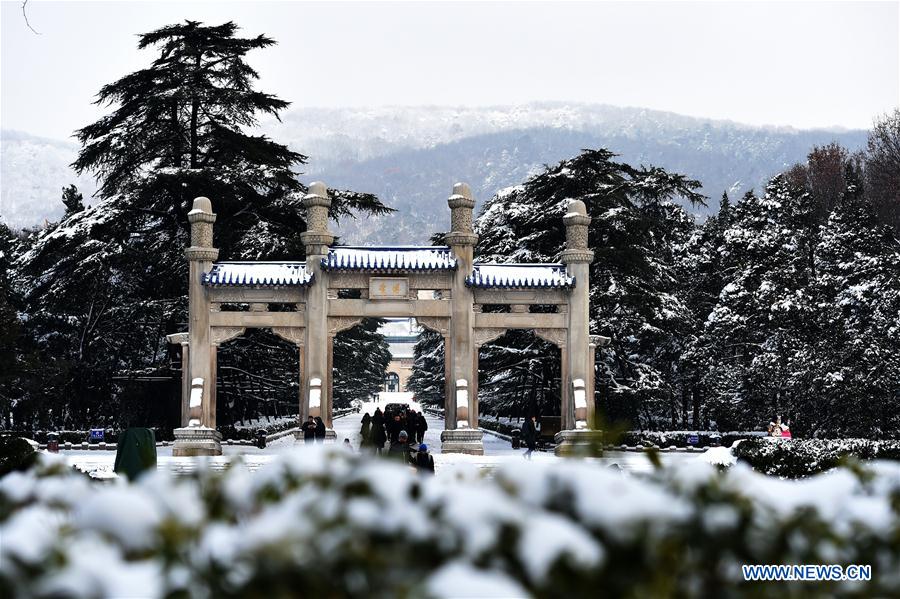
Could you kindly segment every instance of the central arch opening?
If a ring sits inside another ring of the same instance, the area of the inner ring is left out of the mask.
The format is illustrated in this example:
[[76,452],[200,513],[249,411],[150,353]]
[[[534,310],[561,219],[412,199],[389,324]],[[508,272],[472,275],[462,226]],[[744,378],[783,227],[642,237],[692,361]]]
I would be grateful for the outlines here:
[[276,424],[281,425],[295,421],[299,411],[300,358],[298,347],[277,336],[268,329],[254,328],[246,331],[240,336],[221,344],[217,351],[216,416],[217,428],[232,427],[238,429],[248,427],[268,427]]
[[480,347],[478,358],[478,390],[479,426],[506,434],[521,427],[524,421],[532,415],[537,417],[542,437],[551,438],[561,427],[562,384],[561,353],[557,346],[539,337],[531,330],[514,329],[508,331],[496,339]]

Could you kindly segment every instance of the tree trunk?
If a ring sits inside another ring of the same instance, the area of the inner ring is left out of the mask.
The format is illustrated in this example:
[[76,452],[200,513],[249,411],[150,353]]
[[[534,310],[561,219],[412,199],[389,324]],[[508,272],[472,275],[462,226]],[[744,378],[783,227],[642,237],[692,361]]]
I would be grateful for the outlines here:
[[692,396],[693,410],[692,419],[694,428],[701,429],[700,416],[701,392],[698,384],[694,381],[692,388]]
[[[190,142],[191,146],[190,167],[192,170],[198,168],[198,121],[200,102],[197,92],[196,82],[195,87],[192,94],[191,103]],[[200,73],[201,55],[197,54],[195,60],[196,72],[196,76],[199,80]]]

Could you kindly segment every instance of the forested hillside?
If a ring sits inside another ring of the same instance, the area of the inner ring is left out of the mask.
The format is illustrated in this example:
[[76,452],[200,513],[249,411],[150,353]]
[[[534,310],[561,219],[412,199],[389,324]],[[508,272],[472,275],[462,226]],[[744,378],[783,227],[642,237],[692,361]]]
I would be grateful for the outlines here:
[[[717,197],[724,189],[740,195],[752,187],[761,188],[770,177],[804,158],[810,147],[836,141],[853,152],[865,146],[865,131],[811,130],[750,126],[644,109],[562,102],[490,107],[419,106],[327,109],[291,108],[282,111],[283,122],[263,115],[259,130],[310,157],[300,170],[302,181],[322,180],[334,187],[371,192],[398,211],[377,218],[345,220],[337,227],[347,243],[421,243],[445,226],[446,208],[443,203],[446,188],[458,180],[469,182],[480,205],[504,187],[517,184],[544,168],[590,147],[611,147],[627,164],[660,166],[701,181],[703,193]],[[90,176],[77,177],[67,166],[77,155],[77,143],[39,139],[19,132],[2,131],[2,162],[3,196],[0,200],[0,217],[14,227],[32,226],[60,218],[59,192],[61,187],[75,182],[89,200],[96,187]],[[704,217],[711,212],[702,206],[686,207]]]
[[[886,183],[900,179],[900,111],[877,122],[864,155],[852,155],[836,144],[812,149],[807,159],[771,179],[763,189],[706,201],[718,207],[717,214],[698,225],[682,206],[703,201],[698,182],[662,169],[627,165],[607,150],[586,150],[494,196],[482,209],[475,225],[480,238],[476,254],[484,260],[537,262],[557,260],[566,240],[561,217],[570,198],[584,200],[592,217],[589,242],[597,255],[591,269],[591,333],[611,337],[611,346],[598,351],[596,400],[604,417],[637,428],[660,429],[707,428],[756,430],[778,415],[791,421],[796,432],[808,435],[896,435],[900,429],[900,254],[896,233],[897,188]],[[481,350],[479,388],[482,410],[503,415],[534,413],[550,414],[559,412],[559,357],[556,348],[526,332],[511,332]],[[427,334],[417,346],[413,389],[432,401],[440,395],[443,372],[440,338]]]

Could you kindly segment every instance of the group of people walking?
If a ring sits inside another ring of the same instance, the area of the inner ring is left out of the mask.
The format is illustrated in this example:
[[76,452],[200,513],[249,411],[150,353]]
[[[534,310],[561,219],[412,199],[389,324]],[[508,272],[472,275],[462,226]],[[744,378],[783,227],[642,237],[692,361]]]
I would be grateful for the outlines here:
[[420,471],[434,472],[434,462],[424,441],[428,425],[424,415],[413,410],[397,411],[387,418],[379,407],[371,417],[368,413],[363,414],[360,432],[361,440],[360,450],[399,459],[413,465]]
[[375,454],[380,453],[385,449],[385,443],[390,442],[389,446],[397,443],[402,432],[406,433],[407,442],[421,444],[424,440],[425,433],[428,429],[428,425],[424,415],[413,410],[394,412],[392,416],[387,419],[379,407],[372,416],[365,412],[362,418],[362,424],[360,432],[362,441],[361,448],[371,448]]

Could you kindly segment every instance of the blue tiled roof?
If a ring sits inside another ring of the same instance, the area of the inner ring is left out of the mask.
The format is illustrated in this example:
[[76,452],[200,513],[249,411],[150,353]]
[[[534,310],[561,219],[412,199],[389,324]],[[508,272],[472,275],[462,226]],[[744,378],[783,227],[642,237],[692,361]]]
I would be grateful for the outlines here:
[[475,264],[473,272],[466,279],[466,285],[470,287],[488,289],[529,289],[540,288],[561,289],[575,287],[575,279],[568,275],[565,266],[560,264],[514,264]]
[[365,247],[343,246],[330,248],[327,257],[322,259],[322,267],[327,270],[344,270],[378,272],[421,271],[454,270],[458,263],[448,247],[434,246]]
[[284,286],[307,286],[312,280],[312,275],[306,271],[305,262],[220,262],[212,265],[210,272],[204,274],[203,281],[205,285],[214,287],[229,286],[263,286],[267,287]]

